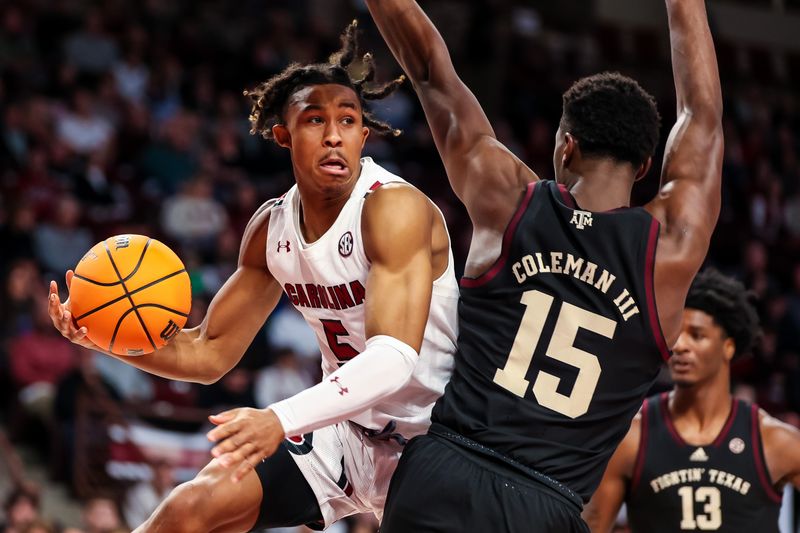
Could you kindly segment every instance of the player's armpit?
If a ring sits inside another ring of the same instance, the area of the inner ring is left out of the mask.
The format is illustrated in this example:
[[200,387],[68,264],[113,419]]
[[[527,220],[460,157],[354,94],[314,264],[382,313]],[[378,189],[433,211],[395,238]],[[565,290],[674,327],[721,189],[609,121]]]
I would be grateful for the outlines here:
[[390,184],[379,188],[366,199],[362,214],[362,231],[365,252],[371,263],[367,280],[365,308],[365,333],[367,338],[382,334],[393,337],[419,351],[428,317],[431,299],[433,278],[432,255],[432,236],[434,209],[429,200],[419,191],[411,186]]
[[624,500],[627,487],[630,483],[633,476],[640,443],[640,433],[641,415],[637,415],[633,420],[629,431],[616,450],[608,464],[600,484],[589,502],[585,507],[582,516],[593,533],[608,533],[612,528]]

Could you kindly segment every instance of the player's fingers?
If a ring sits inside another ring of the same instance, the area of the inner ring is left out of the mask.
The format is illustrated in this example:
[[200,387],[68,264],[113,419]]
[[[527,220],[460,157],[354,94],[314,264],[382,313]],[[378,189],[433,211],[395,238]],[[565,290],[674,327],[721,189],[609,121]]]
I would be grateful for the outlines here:
[[233,466],[237,466],[246,459],[246,457],[254,451],[254,445],[248,442],[231,451],[223,454],[217,457],[220,463],[223,467],[229,468]]
[[67,289],[69,290],[71,286],[71,282],[74,276],[74,274],[73,270],[67,270],[65,276]]
[[252,453],[248,455],[236,471],[232,477],[232,482],[237,483],[243,479],[250,471],[254,471],[261,459],[258,453]]
[[221,413],[209,416],[209,420],[214,424],[219,425],[234,419],[236,415],[240,410],[239,408],[230,410]]
[[225,440],[239,432],[239,425],[234,421],[222,424],[211,430],[207,434],[208,439],[213,442],[220,442]]

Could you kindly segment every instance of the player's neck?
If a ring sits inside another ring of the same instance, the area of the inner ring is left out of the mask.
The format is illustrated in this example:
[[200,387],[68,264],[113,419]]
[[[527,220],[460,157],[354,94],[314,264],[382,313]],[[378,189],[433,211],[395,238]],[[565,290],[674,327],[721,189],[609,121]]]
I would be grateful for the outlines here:
[[607,159],[582,159],[574,170],[568,187],[576,202],[582,209],[595,212],[607,211],[618,208],[629,206],[633,183],[629,165],[623,165]]
[[304,240],[308,243],[314,242],[324,235],[337,219],[343,207],[349,199],[358,180],[354,179],[349,186],[333,194],[322,194],[318,191],[309,191],[298,183],[298,188],[300,199],[299,205],[300,213],[300,228]]
[[674,391],[670,396],[669,410],[676,427],[686,430],[692,434],[707,436],[708,431],[713,439],[727,419],[730,412],[733,400],[727,381],[715,380],[714,382],[702,384],[690,387],[676,387]]

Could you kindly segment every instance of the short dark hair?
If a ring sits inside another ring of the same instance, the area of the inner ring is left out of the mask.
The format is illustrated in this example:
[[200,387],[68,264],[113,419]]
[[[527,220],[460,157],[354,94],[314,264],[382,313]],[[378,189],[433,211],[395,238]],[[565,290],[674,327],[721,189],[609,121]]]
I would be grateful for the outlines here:
[[361,78],[353,79],[347,69],[354,61],[357,51],[357,21],[354,20],[341,35],[342,49],[330,56],[327,63],[302,65],[294,62],[280,73],[260,84],[254,90],[245,90],[243,94],[252,100],[252,108],[250,116],[251,134],[259,134],[267,139],[272,139],[272,125],[282,121],[284,108],[290,96],[303,87],[326,84],[338,84],[352,89],[358,97],[361,105],[364,125],[380,134],[392,134],[396,136],[402,133],[386,123],[375,118],[366,108],[366,101],[382,99],[396,90],[405,80],[404,76],[368,90],[365,85],[372,82],[375,76],[375,64],[372,54],[368,53],[362,57],[364,73]]
[[563,96],[562,130],[571,134],[578,140],[580,151],[584,156],[610,157],[619,161],[629,162],[637,166],[643,164],[654,152],[659,138],[660,118],[654,98],[634,80],[615,72],[607,72],[579,79]]
[[724,275],[715,269],[709,268],[697,275],[690,288],[687,297],[685,307],[702,311],[712,317],[715,323],[722,328],[726,335],[735,341],[735,352],[734,357],[749,353],[753,348],[760,335],[759,317],[754,304],[755,295],[746,289],[742,283],[735,279]]

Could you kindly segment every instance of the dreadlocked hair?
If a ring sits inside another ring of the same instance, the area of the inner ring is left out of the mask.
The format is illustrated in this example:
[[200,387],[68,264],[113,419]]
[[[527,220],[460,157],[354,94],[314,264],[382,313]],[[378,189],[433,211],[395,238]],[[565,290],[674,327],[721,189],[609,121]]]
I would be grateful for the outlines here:
[[696,276],[688,292],[685,307],[702,311],[711,316],[716,324],[722,328],[727,336],[733,338],[735,345],[734,359],[751,351],[760,335],[759,318],[754,303],[755,295],[746,289],[742,283],[712,268],[704,271]]
[[358,96],[361,106],[364,125],[379,134],[399,136],[402,132],[379,120],[366,110],[366,102],[372,100],[380,100],[393,93],[405,80],[405,75],[386,83],[373,86],[376,67],[372,53],[367,53],[361,59],[361,68],[363,75],[359,78],[352,78],[349,70],[357,56],[357,23],[355,19],[345,30],[341,36],[342,48],[330,56],[328,62],[304,65],[292,63],[283,71],[272,78],[261,83],[254,90],[245,90],[243,94],[252,100],[252,107],[249,119],[251,123],[250,133],[254,135],[259,134],[266,139],[273,139],[272,125],[282,122],[284,108],[290,96],[300,88],[316,85],[329,84],[338,84],[352,89]]

